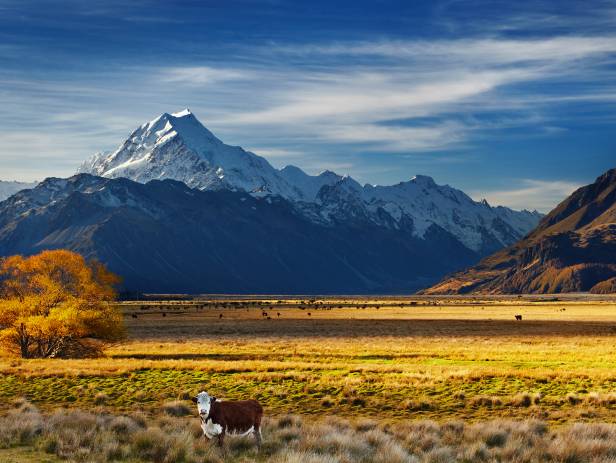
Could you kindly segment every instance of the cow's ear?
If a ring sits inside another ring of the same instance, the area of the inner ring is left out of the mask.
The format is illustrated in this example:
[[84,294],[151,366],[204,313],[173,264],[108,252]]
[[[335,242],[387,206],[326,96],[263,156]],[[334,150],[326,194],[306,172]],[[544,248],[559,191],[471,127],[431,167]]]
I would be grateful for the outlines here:
[[211,397],[211,403],[213,403],[217,400],[216,397]]
[[192,401],[195,403],[199,402],[198,401],[198,399],[195,395],[195,397],[192,397]]

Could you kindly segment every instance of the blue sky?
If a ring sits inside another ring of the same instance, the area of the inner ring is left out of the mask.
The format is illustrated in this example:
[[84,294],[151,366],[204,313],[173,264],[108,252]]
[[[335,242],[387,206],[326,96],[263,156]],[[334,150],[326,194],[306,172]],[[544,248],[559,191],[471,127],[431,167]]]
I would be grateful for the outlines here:
[[137,126],[163,112],[173,112],[188,106],[221,140],[260,153],[278,168],[291,163],[313,174],[328,168],[367,183],[392,184],[422,173],[494,203],[546,211],[577,187],[616,165],[616,1],[487,2],[481,1],[249,1],[52,1],[0,0],[0,179],[30,180],[71,175],[85,158],[97,151],[113,149]]

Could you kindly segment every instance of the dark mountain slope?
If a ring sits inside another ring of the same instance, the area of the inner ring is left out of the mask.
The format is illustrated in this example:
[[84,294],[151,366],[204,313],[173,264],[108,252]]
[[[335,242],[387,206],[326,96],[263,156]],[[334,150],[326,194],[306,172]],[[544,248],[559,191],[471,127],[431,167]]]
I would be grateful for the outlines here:
[[126,290],[154,292],[315,293],[357,293],[410,291],[436,280],[445,273],[475,262],[479,257],[443,229],[434,224],[423,239],[412,237],[409,229],[383,227],[361,218],[349,223],[319,224],[309,220],[295,208],[293,203],[279,197],[256,198],[246,193],[227,191],[199,191],[173,180],[157,181],[142,184],[126,179],[109,179],[83,174],[66,179],[47,179],[34,189],[21,192],[0,204],[0,255],[31,254],[43,249],[64,248],[75,250],[90,258],[97,258],[123,277]]

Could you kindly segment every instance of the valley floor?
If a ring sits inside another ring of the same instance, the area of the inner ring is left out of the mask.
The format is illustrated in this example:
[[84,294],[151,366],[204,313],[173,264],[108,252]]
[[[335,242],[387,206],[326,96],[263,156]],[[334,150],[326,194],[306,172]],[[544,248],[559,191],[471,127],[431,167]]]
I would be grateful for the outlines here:
[[[24,396],[47,417],[60,407],[111,416],[139,413],[154,417],[170,414],[177,406],[192,414],[192,405],[186,400],[202,389],[225,399],[255,398],[262,402],[273,422],[289,414],[309,426],[325,426],[324,420],[342,420],[353,433],[361,420],[384,433],[389,427],[427,426],[440,436],[451,426],[465,426],[458,445],[492,420],[515,420],[517,425],[502,421],[495,428],[505,427],[510,434],[515,426],[545,426],[549,433],[593,433],[598,431],[582,430],[573,423],[616,423],[616,304],[614,300],[581,296],[565,298],[387,298],[265,299],[235,298],[211,300],[130,302],[121,304],[128,329],[128,339],[108,349],[104,358],[83,360],[27,360],[0,357],[0,402],[7,414],[12,402]],[[606,425],[604,431],[611,436],[615,429]],[[407,452],[408,444],[397,442]]]

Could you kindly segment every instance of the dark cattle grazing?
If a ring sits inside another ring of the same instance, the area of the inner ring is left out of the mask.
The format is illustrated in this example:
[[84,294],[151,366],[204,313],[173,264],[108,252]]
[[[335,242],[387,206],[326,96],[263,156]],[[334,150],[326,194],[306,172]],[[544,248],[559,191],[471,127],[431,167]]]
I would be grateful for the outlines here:
[[162,312],[162,317],[166,317],[166,313],[164,312]]
[[223,314],[221,314],[223,313],[219,314],[219,319],[222,319],[223,318]]
[[515,314],[515,319],[519,321],[523,320],[522,319],[522,315],[518,315],[520,314],[516,315]]
[[311,313],[309,312],[306,314],[309,316],[311,316]]
[[133,313],[131,316],[132,318],[137,319],[138,317],[138,315]]
[[277,312],[277,316],[280,317],[281,315],[281,313],[279,312]]
[[198,410],[204,435],[208,439],[212,439],[217,436],[219,446],[222,447],[224,443],[224,438],[226,434],[245,436],[252,433],[255,438],[257,446],[260,450],[261,442],[261,422],[263,415],[263,407],[255,400],[233,401],[222,401],[215,398],[204,392],[202,392],[192,399],[197,405]]

